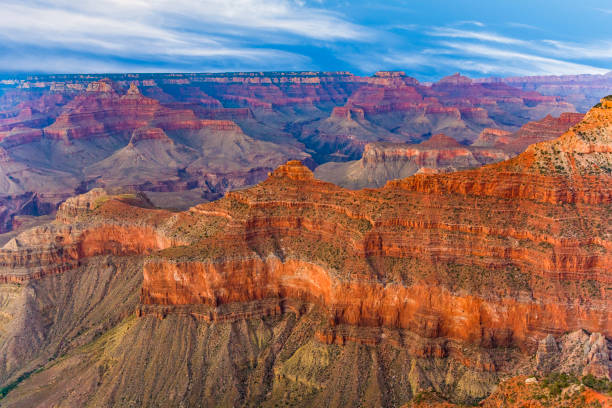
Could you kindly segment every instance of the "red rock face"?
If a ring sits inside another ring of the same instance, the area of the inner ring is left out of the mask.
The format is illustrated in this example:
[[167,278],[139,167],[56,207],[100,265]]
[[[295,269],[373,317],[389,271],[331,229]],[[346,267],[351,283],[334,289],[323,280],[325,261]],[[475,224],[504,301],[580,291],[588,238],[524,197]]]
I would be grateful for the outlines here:
[[549,76],[514,77],[499,79],[489,79],[479,80],[479,82],[502,82],[527,91],[535,91],[543,95],[557,96],[572,104],[577,108],[579,112],[585,112],[598,102],[601,97],[609,94],[612,87],[612,75],[608,74],[604,75],[573,75]]
[[[221,304],[271,298],[295,298],[317,304],[329,312],[330,323],[408,328],[426,337],[445,337],[485,345],[506,345],[533,346],[533,340],[547,333],[561,333],[579,328],[611,334],[610,304],[603,294],[603,286],[610,284],[611,245],[604,236],[606,209],[612,198],[609,172],[586,176],[581,165],[549,175],[542,173],[537,160],[551,150],[563,148],[563,156],[572,157],[585,149],[584,142],[604,166],[610,161],[608,135],[592,140],[589,135],[610,133],[610,112],[601,109],[592,111],[582,124],[553,143],[537,145],[518,159],[478,170],[447,175],[417,176],[388,185],[382,190],[349,193],[303,175],[307,170],[296,163],[289,163],[254,190],[232,194],[220,202],[199,207],[197,211],[227,222],[224,232],[195,246],[193,250],[165,251],[145,265],[142,299],[143,304],[178,305],[200,303],[214,307]],[[452,282],[488,275],[486,271],[494,271],[489,288],[453,288]],[[574,210],[589,214],[589,227],[584,228],[570,220]],[[590,299],[582,289],[582,282],[592,282],[597,288]],[[562,209],[565,221],[553,215],[543,223],[541,216]],[[407,272],[414,261],[414,271],[433,270],[421,277]],[[453,204],[461,206],[457,220],[452,213]],[[553,289],[545,289],[553,281]],[[202,260],[181,260],[194,257]],[[509,215],[520,208],[516,216]]]
[[[56,218],[56,223],[33,228],[22,233],[7,243],[0,251],[0,264],[3,271],[0,281],[18,283],[71,270],[78,266],[81,259],[103,254],[126,255],[139,255],[180,244],[180,240],[167,237],[156,228],[155,222],[149,225],[138,222],[138,217],[133,217],[151,205],[142,196],[124,197],[108,201],[108,196],[100,189],[95,189],[86,194],[72,198],[62,204]],[[112,214],[120,214],[119,218],[106,216],[98,219],[88,218],[96,208],[105,203],[103,207]],[[147,217],[151,222],[154,218],[164,217],[169,214],[162,210],[149,210]],[[88,224],[83,224],[82,220],[87,220]]]
[[161,128],[140,128],[135,130],[130,140],[131,143],[136,143],[143,140],[160,140],[167,143],[172,143],[172,139],[171,141]]
[[[47,227],[20,235],[1,251],[5,282],[29,279],[72,268],[81,258],[101,254],[142,254],[154,252],[144,264],[140,314],[164,315],[178,311],[211,320],[225,320],[260,314],[282,313],[287,304],[299,312],[304,304],[320,308],[328,324],[316,334],[327,343],[359,341],[359,335],[343,332],[342,326],[403,328],[429,339],[451,339],[484,347],[511,345],[533,350],[540,338],[580,329],[612,335],[612,307],[605,288],[611,284],[612,246],[607,233],[612,192],[612,109],[594,108],[581,123],[555,141],[536,144],[515,159],[474,170],[442,175],[421,175],[390,183],[380,190],[349,191],[315,179],[310,171],[298,161],[291,161],[271,173],[266,181],[250,189],[230,193],[224,198],[177,214],[149,208],[143,197],[109,197],[99,190],[66,203],[60,210],[61,227]],[[262,302],[262,306],[235,312],[220,312],[220,306]],[[433,348],[420,350],[427,355],[450,352]],[[448,145],[451,141],[438,135],[433,141]],[[29,273],[15,276],[24,266]],[[484,362],[482,370],[494,369]],[[368,345],[376,339],[363,338]]]
[[549,115],[541,120],[527,123],[514,133],[496,129],[486,129],[480,134],[478,139],[472,144],[475,146],[492,147],[500,149],[512,155],[518,154],[524,151],[529,145],[556,138],[583,119],[584,115],[579,113],[563,113],[557,118],[553,117]]
[[41,140],[43,134],[42,130],[29,128],[20,125],[13,127],[10,131],[0,132],[0,138],[2,145],[6,148],[11,148],[20,145],[36,142]]
[[[291,160],[270,173],[267,180],[251,188],[231,192],[218,201],[202,204],[182,212],[158,210],[141,194],[111,196],[98,188],[62,203],[56,222],[21,233],[0,250],[0,281],[24,283],[31,279],[47,279],[18,286],[26,289],[51,288],[64,279],[71,295],[72,281],[91,272],[85,293],[99,281],[93,269],[118,259],[132,269],[108,271],[123,281],[128,273],[138,277],[132,288],[140,289],[139,305],[131,295],[138,320],[131,317],[118,327],[134,331],[132,337],[118,336],[112,348],[127,347],[127,354],[136,353],[135,339],[142,335],[144,325],[152,328],[146,339],[159,340],[162,362],[167,350],[186,350],[194,335],[175,335],[188,323],[197,331],[221,328],[220,332],[200,339],[237,338],[237,327],[261,324],[262,329],[282,333],[283,337],[268,343],[273,347],[282,342],[292,347],[284,361],[293,362],[294,356],[315,360],[328,351],[340,354],[355,350],[388,362],[401,355],[405,362],[381,380],[385,386],[398,376],[402,390],[410,383],[411,394],[398,400],[402,404],[424,389],[450,383],[419,380],[432,372],[439,378],[465,372],[460,377],[484,386],[465,392],[457,386],[441,394],[461,402],[484,398],[500,379],[515,371],[544,373],[566,367],[573,373],[609,376],[612,327],[612,304],[607,292],[612,282],[612,244],[609,229],[612,177],[612,110],[603,104],[586,115],[584,120],[556,140],[536,144],[514,159],[472,170],[446,174],[420,175],[389,183],[384,188],[350,191],[316,179],[299,161]],[[423,149],[451,150],[465,148],[445,136],[435,135]],[[161,131],[142,129],[132,149],[161,141]],[[255,346],[247,340],[222,343],[229,353]],[[188,339],[185,347],[170,347],[159,338]],[[497,406],[503,396],[494,394],[485,404]],[[145,373],[157,359],[144,358],[142,364]],[[352,378],[339,367],[340,382]],[[225,380],[226,365],[216,376]],[[125,373],[123,363],[112,377]],[[72,270],[64,277],[46,277]],[[346,363],[359,359],[352,353]],[[259,341],[258,330],[249,335]]]
[[349,98],[344,107],[336,107],[329,118],[308,124],[302,128],[301,141],[318,151],[329,152],[324,161],[334,155],[353,158],[360,153],[368,142],[418,142],[428,139],[431,134],[444,133],[462,142],[471,142],[478,137],[474,130],[501,125],[509,130],[517,129],[521,121],[517,116],[539,118],[535,112],[543,108],[548,112],[572,111],[574,107],[551,96],[543,96],[534,92],[524,92],[503,84],[486,84],[476,83],[466,77],[456,75],[446,78],[429,87],[421,85],[415,80],[400,72],[377,74],[356,90]]
[[389,143],[372,143],[366,145],[361,160],[342,163],[326,163],[316,168],[315,173],[320,179],[348,188],[355,189],[367,187],[381,187],[389,180],[405,178],[414,174],[429,173],[442,173],[477,167],[487,164],[509,159],[509,155],[500,149],[489,147],[464,146],[454,139],[443,134],[438,134],[419,144]]
[[191,110],[171,110],[162,107],[157,100],[142,96],[137,89],[131,88],[129,92],[122,96],[117,95],[108,85],[99,88],[104,90],[92,91],[76,98],[65,107],[63,112],[53,124],[43,130],[46,138],[61,140],[68,144],[74,139],[83,139],[106,136],[113,133],[130,132],[151,123],[156,123],[160,127],[166,130],[189,129],[200,129],[200,121]]
[[521,153],[531,144],[554,139],[579,122],[585,115],[574,113],[565,113],[556,118],[549,116],[540,121],[530,122],[522,127],[519,131],[513,133],[499,129],[485,128],[475,142],[468,146],[458,143],[455,139],[442,134],[438,134],[419,144],[389,143],[366,143],[361,160],[340,163],[327,163],[317,167],[315,171],[318,178],[352,189],[368,187],[381,187],[389,180],[400,179],[416,174],[435,174],[479,167],[483,165],[502,161]]

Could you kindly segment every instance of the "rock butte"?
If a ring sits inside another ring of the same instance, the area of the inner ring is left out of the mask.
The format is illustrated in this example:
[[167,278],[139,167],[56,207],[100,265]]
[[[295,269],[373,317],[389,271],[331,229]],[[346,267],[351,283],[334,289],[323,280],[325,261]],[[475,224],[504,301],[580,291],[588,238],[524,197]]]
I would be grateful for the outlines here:
[[[373,142],[421,142],[432,134],[443,132],[460,140],[473,140],[485,127],[500,127],[513,131],[528,120],[575,109],[557,96],[547,96],[499,83],[479,83],[457,74],[432,85],[422,84],[400,72],[383,72],[370,77],[359,77],[346,72],[305,72],[206,74],[131,74],[103,76],[99,75],[50,75],[0,81],[0,145],[15,164],[0,171],[7,181],[0,186],[0,232],[11,231],[14,216],[53,213],[62,200],[96,186],[116,191],[144,190],[165,193],[175,192],[177,197],[217,198],[226,191],[247,186],[263,180],[268,172],[289,159],[301,159],[309,166],[322,162],[358,158],[367,144]],[[141,129],[160,128],[174,144],[174,152],[168,156],[161,147],[163,141],[129,152],[124,151],[135,132],[138,141]],[[198,156],[211,155],[211,149],[220,160],[210,166]],[[139,162],[141,166],[117,166],[121,160]],[[203,143],[214,146],[198,152]]]
[[443,134],[434,135],[425,141],[417,144],[377,142],[365,144],[361,160],[342,162],[330,162],[322,164],[314,170],[317,178],[348,188],[355,189],[369,187],[381,187],[389,180],[403,178],[416,174],[442,173],[473,168],[508,159],[524,151],[529,145],[540,142],[555,139],[581,120],[584,115],[577,113],[563,113],[557,118],[548,116],[541,120],[524,124],[516,133],[499,129],[485,128],[471,145],[462,145],[454,139]]

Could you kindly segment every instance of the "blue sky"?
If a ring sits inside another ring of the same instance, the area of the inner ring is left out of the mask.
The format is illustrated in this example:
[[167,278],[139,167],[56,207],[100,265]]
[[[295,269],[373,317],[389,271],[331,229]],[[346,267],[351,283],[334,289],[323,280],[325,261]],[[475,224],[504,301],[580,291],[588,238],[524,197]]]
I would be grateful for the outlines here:
[[521,0],[478,1],[474,0],[347,1],[313,0],[0,0],[0,72],[10,73],[25,72],[69,73],[74,72],[264,71],[277,70],[348,70],[358,74],[370,74],[377,70],[402,70],[422,80],[431,80],[459,71],[471,76],[604,73],[612,70],[612,0],[557,1]]

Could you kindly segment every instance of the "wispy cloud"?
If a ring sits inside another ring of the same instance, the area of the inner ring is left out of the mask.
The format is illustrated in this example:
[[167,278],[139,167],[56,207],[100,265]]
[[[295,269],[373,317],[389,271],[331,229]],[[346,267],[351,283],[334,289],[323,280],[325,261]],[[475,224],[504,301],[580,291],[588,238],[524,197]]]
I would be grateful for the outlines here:
[[612,60],[612,41],[599,41],[595,43],[570,43],[562,41],[544,39],[540,40],[534,39],[529,40],[491,31],[459,29],[446,27],[435,27],[427,32],[429,36],[437,40],[433,49],[437,55],[446,57],[444,61],[451,66],[488,75],[514,75],[573,74],[581,73],[602,74],[610,70],[582,62],[586,60]]
[[429,32],[429,35],[434,36],[452,38],[459,38],[470,39],[488,42],[493,42],[505,44],[521,45],[525,45],[525,41],[489,32],[479,31],[460,30],[458,29],[442,27],[437,27]]
[[471,44],[463,42],[446,42],[442,44],[447,47],[458,51],[465,55],[477,56],[486,58],[489,62],[498,62],[492,65],[496,69],[491,73],[507,70],[518,71],[525,75],[556,73],[562,75],[580,73],[603,74],[608,70],[583,64],[575,63],[528,53],[501,49],[489,46],[477,44]]
[[596,8],[594,9],[597,11],[602,12],[606,14],[612,14],[612,9]]
[[570,56],[573,58],[588,58],[595,59],[612,60],[612,41],[606,41],[595,43],[584,44],[570,43],[561,41],[549,40],[543,40],[542,43],[548,46],[547,51],[552,54],[558,56]]
[[[369,73],[381,69],[402,69],[421,78],[432,79],[458,70],[471,75],[511,75],[581,73],[601,73],[612,69],[612,36],[603,31],[573,36],[547,16],[547,11],[540,7],[528,24],[516,22],[522,6],[509,1],[499,3],[518,11],[505,22],[498,8],[474,6],[449,7],[448,12],[438,12],[444,1],[411,2],[408,10],[403,0],[389,0],[383,4],[372,0],[338,1],[312,0],[0,0],[0,71],[51,71],[55,72],[114,71],[186,71],[351,69],[359,73]],[[580,11],[603,21],[612,10],[604,6],[600,10],[584,7]]]
[[484,27],[485,25],[484,23],[479,21],[473,20],[462,20],[464,21],[459,21],[453,24],[456,25],[471,25],[479,27]]
[[[348,21],[340,14],[286,0],[239,0],[230,2],[219,0],[97,0],[82,0],[78,2],[63,0],[36,0],[29,2],[5,0],[0,15],[0,42],[14,49],[46,49],[42,56],[45,60],[29,66],[23,61],[12,65],[13,69],[37,70],[48,69],[50,63],[55,70],[68,71],[83,69],[81,65],[72,63],[70,58],[57,58],[57,55],[87,53],[114,58],[114,64],[100,64],[101,69],[122,66],[121,59],[153,59],[169,64],[174,61],[180,64],[191,62],[192,66],[202,69],[218,66],[216,59],[221,58],[234,65],[246,68],[277,64],[287,67],[307,67],[309,57],[274,47],[306,39],[313,41],[370,41],[374,37],[371,30]],[[62,60],[71,64],[62,67]],[[268,43],[266,47],[261,46],[262,41]]]
[[533,25],[523,23],[515,22],[509,22],[508,21],[507,26],[516,28],[532,30],[541,31],[542,29]]

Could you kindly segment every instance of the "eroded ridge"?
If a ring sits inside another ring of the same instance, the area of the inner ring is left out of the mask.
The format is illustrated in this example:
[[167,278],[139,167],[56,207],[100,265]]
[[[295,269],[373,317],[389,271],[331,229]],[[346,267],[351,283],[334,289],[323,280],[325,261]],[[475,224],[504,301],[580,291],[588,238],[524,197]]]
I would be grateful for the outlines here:
[[[71,261],[108,252],[117,255],[148,254],[144,262],[140,314],[188,313],[212,321],[282,313],[288,309],[298,314],[311,307],[319,308],[329,324],[316,335],[324,342],[341,342],[356,336],[343,334],[339,328],[347,326],[407,329],[426,338],[446,338],[489,347],[515,345],[529,348],[547,334],[557,335],[580,328],[612,336],[611,300],[607,289],[612,281],[610,228],[612,171],[612,110],[603,105],[592,110],[583,121],[555,141],[536,144],[515,159],[473,170],[441,175],[421,175],[386,184],[385,188],[350,191],[316,179],[299,161],[291,161],[271,173],[267,180],[249,189],[228,193],[224,198],[177,213],[154,209],[142,198],[100,195],[66,205],[39,245],[22,234],[2,250],[6,277],[21,265],[29,271],[28,263],[36,258],[34,247],[57,248]],[[52,256],[40,264],[67,264],[61,256]]]

